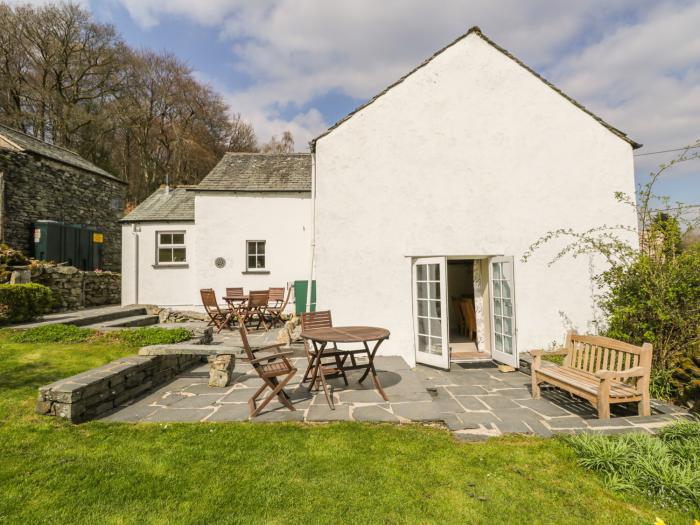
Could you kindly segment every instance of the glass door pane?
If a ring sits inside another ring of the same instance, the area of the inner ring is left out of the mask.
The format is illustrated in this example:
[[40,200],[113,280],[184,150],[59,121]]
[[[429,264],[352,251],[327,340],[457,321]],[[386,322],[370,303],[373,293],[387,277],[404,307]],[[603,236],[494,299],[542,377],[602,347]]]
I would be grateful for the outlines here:
[[516,368],[519,367],[516,342],[516,332],[513,285],[513,267],[514,263],[512,257],[493,257],[490,262],[491,316],[493,349],[492,354],[494,360],[507,364]]
[[446,279],[446,266],[444,258],[415,259],[414,264],[414,323],[416,339],[416,361],[434,366],[449,368],[449,351],[447,341],[447,318],[444,300]]

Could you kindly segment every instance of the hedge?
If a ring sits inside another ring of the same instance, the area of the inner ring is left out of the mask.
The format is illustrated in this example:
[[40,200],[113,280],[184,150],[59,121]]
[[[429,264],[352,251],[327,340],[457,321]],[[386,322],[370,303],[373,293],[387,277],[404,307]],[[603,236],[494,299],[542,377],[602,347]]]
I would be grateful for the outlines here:
[[11,323],[17,323],[29,321],[50,310],[53,303],[53,296],[51,291],[48,287],[34,283],[27,284],[0,284],[0,324]]

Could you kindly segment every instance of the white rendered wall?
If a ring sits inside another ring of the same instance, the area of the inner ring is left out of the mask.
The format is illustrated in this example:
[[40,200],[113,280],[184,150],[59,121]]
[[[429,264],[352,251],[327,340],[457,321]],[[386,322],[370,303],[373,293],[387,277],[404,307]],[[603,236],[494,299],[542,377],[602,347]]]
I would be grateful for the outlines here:
[[562,339],[566,327],[563,314],[581,331],[590,331],[593,316],[588,258],[566,259],[548,268],[547,263],[556,247],[539,251],[527,264],[518,260],[531,242],[550,230],[569,227],[579,231],[603,224],[636,225],[633,210],[614,201],[615,190],[634,195],[632,147],[479,37],[472,34],[450,48],[316,143],[316,272],[319,308],[331,308],[335,324],[377,325],[390,329],[392,334],[380,353],[402,355],[410,364],[415,361],[412,318],[411,257],[441,255],[454,256],[515,255],[517,344],[521,352]]
[[[122,226],[122,304],[153,304],[166,307],[181,308],[192,304],[199,296],[195,284],[195,274],[194,270],[196,249],[195,226],[191,223],[138,223],[138,284],[136,270],[136,238],[131,224]],[[186,258],[187,262],[185,266],[156,266],[156,234],[160,231],[185,231]],[[136,294],[136,285],[138,285],[138,298]]]
[[[223,296],[226,287],[243,287],[246,291],[285,286],[295,280],[308,280],[310,253],[310,195],[306,193],[241,193],[201,192],[195,196],[195,211],[197,256],[196,275],[197,288],[214,288],[218,296]],[[246,244],[246,240],[266,240],[266,273],[246,273]],[[214,262],[217,257],[222,257],[227,261],[224,268],[216,268]]]

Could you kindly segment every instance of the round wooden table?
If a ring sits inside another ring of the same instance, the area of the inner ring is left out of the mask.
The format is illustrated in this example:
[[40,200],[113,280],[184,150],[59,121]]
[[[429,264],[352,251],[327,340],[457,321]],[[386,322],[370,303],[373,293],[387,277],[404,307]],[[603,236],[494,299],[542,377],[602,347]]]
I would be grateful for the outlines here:
[[[375,388],[385,401],[389,400],[381,385],[374,366],[374,358],[382,342],[390,337],[390,331],[383,328],[363,326],[345,326],[343,327],[331,327],[307,329],[300,334],[302,338],[310,342],[313,346],[315,351],[308,369],[314,369],[309,388],[310,391],[319,380],[323,388],[327,401],[331,409],[335,409],[332,399],[329,395],[322,364],[323,351],[329,343],[362,343],[368,358],[368,364],[355,364],[351,366],[343,366],[344,371],[359,369],[366,369],[358,382],[363,382],[371,372]],[[375,341],[374,347],[371,351],[368,343]]]

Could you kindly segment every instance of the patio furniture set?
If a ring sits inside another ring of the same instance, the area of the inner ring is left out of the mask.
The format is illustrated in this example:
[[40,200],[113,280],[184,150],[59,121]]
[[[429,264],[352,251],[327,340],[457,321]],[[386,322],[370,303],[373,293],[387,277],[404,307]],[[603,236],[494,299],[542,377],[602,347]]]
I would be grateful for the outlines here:
[[[301,383],[309,382],[308,390],[323,388],[326,400],[332,411],[336,409],[326,381],[329,377],[342,377],[347,386],[347,372],[353,370],[365,370],[358,382],[362,383],[371,373],[375,388],[384,400],[389,400],[379,381],[374,364],[374,359],[381,343],[389,337],[390,331],[381,328],[358,326],[333,327],[330,311],[304,313],[301,315],[302,327],[301,336],[305,341],[308,364]],[[284,388],[298,370],[291,363],[289,359],[294,352],[280,350],[284,344],[280,343],[254,348],[249,344],[247,324],[241,319],[238,325],[246,357],[264,384],[249,399],[250,417],[256,417],[268,403],[276,397],[289,410],[296,411],[290,397]],[[338,343],[362,344],[362,348],[344,349],[338,348]],[[267,389],[271,391],[258,403],[258,399]],[[274,350],[274,353],[261,355],[257,353]],[[358,356],[366,357],[366,362],[357,360]],[[370,350],[369,342],[375,343]]]
[[200,290],[202,303],[210,319],[207,326],[215,326],[218,334],[225,328],[233,330],[233,324],[237,322],[248,324],[257,322],[256,329],[263,327],[265,332],[279,323],[283,323],[282,315],[286,308],[292,292],[292,288],[274,287],[264,290],[251,291],[245,294],[243,288],[234,287],[226,289],[226,294],[221,299],[226,303],[226,307],[221,309],[215,292],[212,288]]
[[[611,404],[637,402],[640,415],[650,415],[649,384],[652,349],[648,342],[640,347],[605,337],[579,335],[572,330],[567,335],[565,347],[546,355],[565,355],[562,366],[542,366],[543,350],[532,350],[532,396],[536,399],[540,397],[540,383],[548,383],[586,400],[597,408],[600,419],[609,419]],[[215,325],[219,333],[224,327],[233,330],[233,324],[237,322],[246,356],[263,383],[249,401],[250,417],[255,417],[275,396],[287,409],[296,410],[284,388],[298,370],[289,361],[292,352],[279,351],[284,343],[252,348],[248,339],[248,325],[266,330],[283,321],[281,317],[289,301],[291,289],[277,288],[261,291],[251,291],[246,295],[242,288],[227,288],[223,300],[227,303],[226,311],[220,308],[213,289],[200,290],[203,304],[210,318],[209,325]],[[371,374],[374,387],[384,400],[389,401],[374,367],[374,359],[382,342],[389,338],[390,333],[387,329],[367,326],[333,327],[331,311],[301,313],[301,337],[304,343],[308,364],[301,383],[309,382],[308,391],[322,388],[329,407],[335,411],[334,401],[328,387],[327,379],[339,377],[348,385],[347,371],[364,370],[359,380],[360,384]],[[464,332],[469,333],[472,327],[470,303],[464,299],[460,303]],[[259,405],[257,400],[268,388],[269,392]],[[357,345],[352,348],[338,347],[346,344]],[[256,354],[274,349],[272,354]]]

